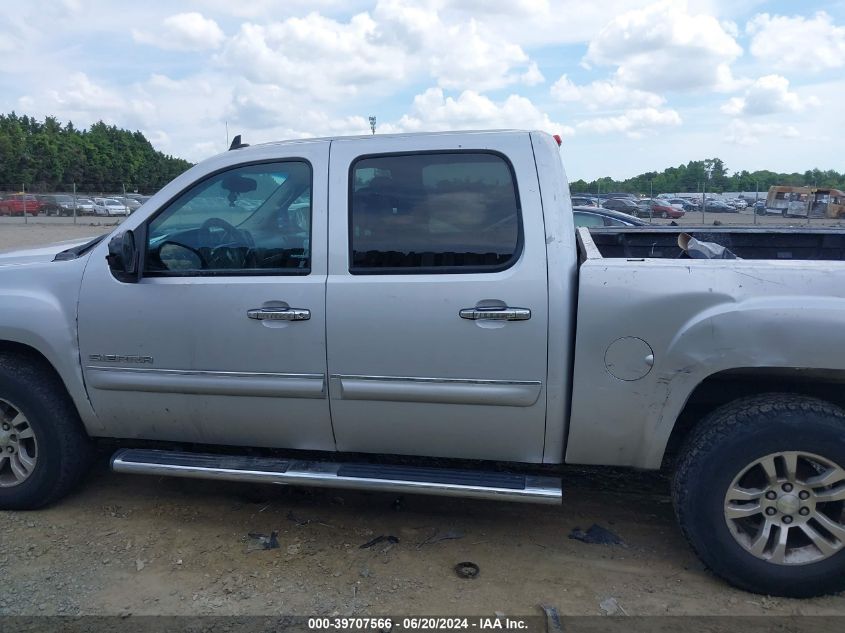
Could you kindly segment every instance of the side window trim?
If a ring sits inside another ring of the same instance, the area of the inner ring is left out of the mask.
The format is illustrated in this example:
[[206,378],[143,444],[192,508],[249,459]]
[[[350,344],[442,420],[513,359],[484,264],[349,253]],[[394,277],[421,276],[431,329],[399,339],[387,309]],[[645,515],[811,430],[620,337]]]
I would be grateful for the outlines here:
[[[524,248],[524,236],[522,204],[516,172],[508,156],[499,151],[488,149],[474,149],[469,148],[400,152],[386,152],[359,155],[350,161],[347,177],[347,264],[348,272],[353,275],[416,275],[439,274],[471,274],[503,272],[516,264],[522,256]],[[443,156],[454,155],[480,155],[494,156],[502,160],[509,172],[516,205],[517,231],[517,241],[510,259],[502,264],[491,266],[434,266],[378,268],[355,267],[353,263],[354,247],[353,199],[355,179],[355,167],[358,162],[369,159],[433,155]]]
[[[142,233],[144,237],[141,266],[142,265],[141,277],[152,278],[228,277],[307,276],[311,274],[311,257],[313,253],[309,256],[309,265],[303,268],[277,269],[253,269],[166,271],[152,271],[147,269],[147,262],[149,251],[149,227],[154,221],[184,195],[203,183],[222,174],[247,167],[295,162],[305,164],[309,171],[309,183],[310,197],[314,194],[314,168],[310,159],[300,156],[286,156],[284,157],[247,161],[219,168],[190,183],[173,195],[155,211],[153,215],[144,220]],[[313,197],[309,206],[309,243],[313,243]]]

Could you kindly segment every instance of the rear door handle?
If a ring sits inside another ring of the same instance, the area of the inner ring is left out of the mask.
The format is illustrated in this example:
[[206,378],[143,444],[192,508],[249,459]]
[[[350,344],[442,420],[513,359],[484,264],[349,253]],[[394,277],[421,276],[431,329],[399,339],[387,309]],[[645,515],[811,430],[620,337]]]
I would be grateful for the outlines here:
[[512,307],[478,307],[462,309],[459,311],[459,315],[462,319],[475,320],[496,320],[519,321],[527,320],[531,318],[531,310],[526,308]]
[[276,307],[261,308],[248,310],[247,315],[249,319],[264,320],[295,321],[302,321],[311,319],[311,314],[309,309],[286,308]]

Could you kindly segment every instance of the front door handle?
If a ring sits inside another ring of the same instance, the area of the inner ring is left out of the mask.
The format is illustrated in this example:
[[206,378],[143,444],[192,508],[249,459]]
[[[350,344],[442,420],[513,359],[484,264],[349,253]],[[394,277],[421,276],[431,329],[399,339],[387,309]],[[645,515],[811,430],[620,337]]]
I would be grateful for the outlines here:
[[459,311],[459,315],[462,319],[475,320],[496,320],[519,321],[527,320],[531,318],[531,310],[526,308],[512,307],[478,307],[462,309]]
[[267,308],[252,309],[247,311],[247,315],[249,319],[264,320],[293,321],[302,321],[311,319],[311,314],[309,309],[286,308],[278,307],[265,307]]

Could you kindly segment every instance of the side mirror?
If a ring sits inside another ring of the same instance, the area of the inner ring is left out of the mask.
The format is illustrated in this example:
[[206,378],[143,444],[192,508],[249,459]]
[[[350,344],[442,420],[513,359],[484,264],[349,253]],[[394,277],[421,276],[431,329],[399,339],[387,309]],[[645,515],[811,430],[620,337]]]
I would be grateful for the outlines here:
[[136,283],[140,277],[140,262],[139,251],[136,246],[135,234],[130,229],[111,238],[108,247],[108,254],[106,258],[110,269],[116,279],[125,283]]

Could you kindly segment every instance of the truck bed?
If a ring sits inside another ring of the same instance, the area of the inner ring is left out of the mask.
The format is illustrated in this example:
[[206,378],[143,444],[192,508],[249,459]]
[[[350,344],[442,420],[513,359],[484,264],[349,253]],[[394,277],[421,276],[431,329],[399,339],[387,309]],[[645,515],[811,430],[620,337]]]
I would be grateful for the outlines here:
[[[836,261],[845,260],[845,230],[828,228],[779,228],[693,227],[687,228],[667,226],[666,227],[606,228],[590,229],[589,234],[600,257],[635,259],[647,258],[670,259],[686,257],[678,246],[678,234],[685,232],[701,241],[713,242],[728,248],[741,259],[762,260],[819,260]],[[584,244],[579,230],[579,246],[584,254]]]

